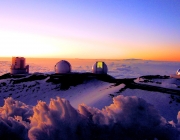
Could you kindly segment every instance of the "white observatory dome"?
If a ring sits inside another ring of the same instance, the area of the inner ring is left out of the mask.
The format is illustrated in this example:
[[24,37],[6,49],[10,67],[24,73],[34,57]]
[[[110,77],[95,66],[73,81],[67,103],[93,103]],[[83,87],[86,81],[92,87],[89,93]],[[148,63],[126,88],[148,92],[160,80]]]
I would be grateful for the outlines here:
[[58,74],[66,73],[70,73],[71,71],[71,66],[69,62],[64,60],[62,60],[58,62],[55,66],[55,73],[60,73]]
[[92,73],[99,74],[107,74],[108,70],[108,68],[106,64],[103,62],[99,61],[95,63],[92,68]]
[[180,75],[180,69],[178,69],[176,73],[176,75]]

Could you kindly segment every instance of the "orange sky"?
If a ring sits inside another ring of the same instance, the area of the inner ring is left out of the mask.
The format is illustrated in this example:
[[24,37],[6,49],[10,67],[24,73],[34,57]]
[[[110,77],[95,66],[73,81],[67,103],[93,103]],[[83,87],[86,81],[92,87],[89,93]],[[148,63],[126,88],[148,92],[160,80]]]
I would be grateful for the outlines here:
[[29,33],[25,33],[9,31],[0,32],[0,39],[1,37],[0,45],[1,49],[0,54],[1,57],[22,56],[25,57],[44,58],[48,57],[57,58],[75,58],[98,59],[100,58],[105,59],[125,59],[134,58],[138,59],[159,60],[180,61],[180,54],[179,56],[180,49],[180,45],[172,43],[173,44],[166,44],[162,45],[161,43],[155,43],[147,44],[144,42],[137,43],[131,42],[133,43],[117,41],[104,40],[106,41],[85,39],[73,38],[69,38],[55,37],[35,34]]

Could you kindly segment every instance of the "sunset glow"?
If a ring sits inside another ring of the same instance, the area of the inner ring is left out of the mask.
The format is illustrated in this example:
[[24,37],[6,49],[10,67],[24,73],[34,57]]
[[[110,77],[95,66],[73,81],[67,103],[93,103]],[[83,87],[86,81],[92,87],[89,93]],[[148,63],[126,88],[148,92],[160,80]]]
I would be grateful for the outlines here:
[[127,1],[95,1],[50,1],[21,1],[16,2],[9,0],[4,2],[0,2],[0,55],[2,57],[23,56],[25,57],[62,58],[69,58],[108,59],[127,59],[131,58],[142,59],[180,61],[180,55],[177,53],[180,52],[180,27],[180,3],[178,0],[172,1],[140,1],[142,2],[129,0]]

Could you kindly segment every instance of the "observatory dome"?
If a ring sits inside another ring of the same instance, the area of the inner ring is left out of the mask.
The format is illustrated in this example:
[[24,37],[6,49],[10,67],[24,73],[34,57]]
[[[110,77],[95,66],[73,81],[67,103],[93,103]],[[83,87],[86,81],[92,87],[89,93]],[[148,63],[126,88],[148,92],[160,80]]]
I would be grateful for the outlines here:
[[99,61],[95,63],[92,68],[92,73],[99,74],[107,74],[108,68],[106,64],[103,62]]
[[176,75],[180,75],[180,69],[178,69],[176,73]]
[[66,73],[70,73],[71,71],[71,66],[69,62],[64,60],[62,60],[58,62],[55,66],[55,73],[60,73],[58,74]]

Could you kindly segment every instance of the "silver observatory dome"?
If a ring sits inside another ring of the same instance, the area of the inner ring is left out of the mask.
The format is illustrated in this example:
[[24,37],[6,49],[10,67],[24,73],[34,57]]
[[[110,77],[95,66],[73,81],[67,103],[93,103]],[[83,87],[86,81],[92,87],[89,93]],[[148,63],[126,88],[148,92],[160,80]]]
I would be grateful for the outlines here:
[[178,69],[176,73],[176,75],[180,75],[180,69]]
[[108,68],[106,64],[103,62],[99,61],[95,63],[92,68],[92,73],[99,74],[107,74],[108,70]]
[[71,65],[68,61],[64,60],[62,60],[58,62],[55,66],[55,73],[60,74],[66,73],[70,73],[71,71]]

